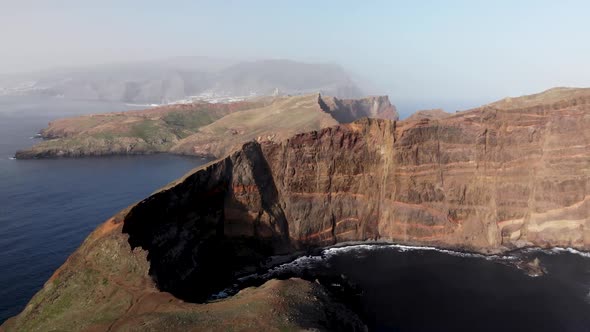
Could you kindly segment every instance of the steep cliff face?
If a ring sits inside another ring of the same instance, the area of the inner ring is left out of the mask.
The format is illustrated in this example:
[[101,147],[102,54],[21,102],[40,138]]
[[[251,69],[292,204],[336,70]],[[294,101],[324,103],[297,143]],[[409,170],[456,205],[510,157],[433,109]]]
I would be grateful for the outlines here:
[[[164,291],[186,300],[202,300],[209,292],[241,272],[246,272],[272,255],[355,240],[384,240],[407,244],[430,245],[489,253],[500,252],[523,246],[590,248],[590,96],[577,96],[571,99],[517,109],[486,107],[455,114],[440,120],[394,121],[379,119],[367,119],[297,135],[283,141],[254,141],[247,143],[227,157],[200,168],[122,213],[99,228],[68,261],[35,297],[23,312],[6,326],[50,326],[86,322],[99,312],[108,324],[137,324],[159,318],[158,323],[168,324],[160,313],[175,315],[185,314],[190,326],[204,317],[223,321],[214,304],[169,304],[173,297]],[[230,298],[216,306],[230,306],[253,297]],[[106,279],[106,287],[83,288],[85,284],[97,282]],[[318,306],[329,306],[329,300],[314,300]]]
[[195,301],[203,301],[215,289],[228,283],[234,272],[257,265],[273,254],[291,252],[287,220],[279,204],[279,196],[267,163],[257,142],[244,145],[242,150],[191,175],[177,185],[156,194],[136,205],[124,218],[123,232],[129,234],[129,243],[132,248],[140,247],[148,252],[151,265],[150,273],[161,289],[171,292],[179,297]]
[[441,120],[404,122],[370,119],[298,135],[283,142],[248,143],[241,151],[218,163],[224,165],[230,161],[233,167],[223,167],[223,185],[225,201],[220,207],[225,235],[280,239],[284,247],[318,246],[353,240],[385,239],[397,242],[459,248],[485,252],[494,252],[525,246],[567,246],[586,249],[590,242],[590,202],[588,194],[590,156],[588,148],[590,143],[590,108],[586,99],[573,100],[525,109],[500,110],[487,107],[458,114]]
[[526,246],[568,246],[587,249],[590,238],[588,184],[590,180],[589,130],[590,116],[587,100],[572,100],[568,102],[519,110],[477,109],[437,121],[399,122],[371,119],[298,135],[283,142],[248,143],[238,152],[215,165],[216,172],[223,181],[219,183],[225,202],[207,206],[218,206],[225,234],[257,238],[270,237],[291,246],[324,245],[353,240],[384,239],[406,243],[435,245],[491,252]]
[[514,110],[478,109],[442,120],[413,123],[365,120],[349,125],[297,136],[283,144],[265,146],[264,150],[278,185],[289,224],[290,237],[298,242],[325,244],[348,240],[383,238],[399,242],[454,247],[486,252],[498,251],[520,246],[569,246],[588,249],[590,238],[588,185],[590,177],[590,140],[588,99],[575,99],[558,103]]

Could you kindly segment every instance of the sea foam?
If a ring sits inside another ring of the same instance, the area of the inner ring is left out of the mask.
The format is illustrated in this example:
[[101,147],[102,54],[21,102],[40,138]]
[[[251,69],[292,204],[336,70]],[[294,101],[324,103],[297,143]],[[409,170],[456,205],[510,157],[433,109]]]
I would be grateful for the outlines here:
[[[269,269],[263,273],[255,273],[238,278],[237,281],[241,283],[254,279],[268,280],[289,273],[298,274],[306,270],[311,269],[321,264],[326,264],[329,259],[338,255],[353,253],[354,254],[360,254],[376,250],[395,250],[399,252],[424,251],[433,251],[454,256],[468,258],[483,259],[512,265],[518,267],[518,263],[523,257],[519,253],[524,254],[538,252],[549,254],[569,253],[579,255],[586,258],[590,258],[590,253],[581,251],[571,248],[564,248],[558,247],[550,249],[534,248],[528,248],[520,250],[511,254],[501,255],[488,255],[450,250],[427,246],[416,246],[396,244],[378,243],[373,244],[359,244],[343,245],[325,248],[319,254],[302,256],[297,258],[292,261],[278,265]],[[236,292],[239,287],[238,283],[233,286],[225,289],[217,294],[213,295],[211,299],[218,299],[226,297]]]

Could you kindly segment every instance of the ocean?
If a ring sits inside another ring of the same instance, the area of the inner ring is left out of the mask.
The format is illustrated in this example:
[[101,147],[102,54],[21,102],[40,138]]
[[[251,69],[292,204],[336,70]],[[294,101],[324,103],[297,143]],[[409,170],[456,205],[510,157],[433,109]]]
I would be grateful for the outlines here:
[[[388,244],[362,244],[328,248],[265,271],[235,280],[233,285],[218,294],[222,297],[232,294],[245,287],[257,286],[272,278],[284,279],[298,277],[314,282],[319,282],[330,290],[335,297],[357,313],[371,331],[566,331],[577,332],[590,331],[590,254],[567,249],[539,250],[520,250],[501,256],[486,256],[425,247],[412,247]],[[531,276],[524,270],[517,268],[518,263],[530,261],[539,258],[546,273],[540,276]]]
[[82,242],[95,227],[120,210],[144,198],[156,190],[206,161],[198,158],[164,155],[71,159],[27,160],[12,160],[15,151],[32,145],[37,140],[33,137],[52,120],[60,117],[91,113],[128,110],[132,107],[124,104],[86,101],[69,101],[45,98],[0,97],[0,286],[0,322],[19,313],[30,299],[51,275]]

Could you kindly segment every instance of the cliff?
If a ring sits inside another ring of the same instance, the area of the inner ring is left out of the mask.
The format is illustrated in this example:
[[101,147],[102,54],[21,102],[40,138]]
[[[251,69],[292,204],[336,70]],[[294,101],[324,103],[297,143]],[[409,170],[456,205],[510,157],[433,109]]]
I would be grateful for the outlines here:
[[[533,104],[524,108],[499,108],[487,106],[436,120],[400,121],[367,119],[296,135],[284,141],[251,141],[228,156],[194,171],[108,221],[95,231],[55,274],[20,315],[5,324],[5,329],[92,328],[124,327],[138,329],[142,326],[184,328],[211,327],[221,329],[229,312],[231,322],[240,322],[280,301],[282,294],[299,294],[289,305],[277,307],[277,314],[251,324],[256,328],[277,328],[284,317],[296,317],[288,327],[363,328],[353,316],[352,321],[328,313],[329,318],[314,316],[336,306],[319,286],[296,280],[271,283],[218,302],[198,304],[177,301],[198,302],[240,273],[250,271],[271,256],[353,240],[382,240],[415,245],[428,245],[487,253],[496,253],[527,246],[590,249],[590,129],[590,96],[582,95],[554,102]],[[258,303],[260,311],[242,308],[237,312],[230,309],[245,302]]]
[[[51,122],[47,128],[40,132],[45,140],[28,149],[16,153],[17,158],[22,159],[60,157],[75,157],[123,154],[144,154],[165,152],[188,155],[221,157],[238,148],[245,142],[251,140],[283,140],[297,133],[315,130],[355,120],[365,116],[397,119],[397,112],[386,97],[371,97],[355,100],[340,100],[330,97],[320,97],[316,94],[275,98],[265,97],[245,101],[215,104],[204,102],[189,104],[172,105],[138,111],[98,114],[62,119]],[[339,101],[327,106],[322,99]]]
[[[587,249],[590,238],[588,184],[590,180],[590,162],[589,99],[584,98],[524,109],[502,110],[485,107],[434,121],[399,122],[366,118],[350,124],[297,135],[283,142],[249,142],[241,150],[211,166],[206,173],[215,175],[207,184],[215,183],[221,195],[218,202],[207,207],[218,206],[216,223],[222,223],[225,235],[267,238],[274,243],[273,248],[321,246],[352,240],[383,239],[401,243],[431,245],[490,253],[526,246],[561,246]],[[146,219],[140,217],[143,230]],[[156,210],[145,214],[153,216]]]

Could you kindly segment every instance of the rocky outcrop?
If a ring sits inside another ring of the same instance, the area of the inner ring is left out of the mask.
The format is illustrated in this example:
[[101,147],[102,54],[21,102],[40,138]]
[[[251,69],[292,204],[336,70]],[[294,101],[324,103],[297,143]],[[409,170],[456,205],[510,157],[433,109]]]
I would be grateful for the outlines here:
[[390,102],[388,96],[375,96],[358,99],[339,99],[335,97],[321,97],[317,98],[320,105],[324,111],[330,114],[340,123],[349,123],[364,117],[385,119],[392,120],[398,120],[399,116],[396,108]]
[[[485,107],[455,114],[440,120],[394,121],[379,119],[367,119],[296,135],[284,141],[251,141],[226,157],[194,171],[112,219],[96,231],[33,299],[21,315],[8,323],[18,327],[36,322],[40,325],[66,321],[76,312],[87,318],[98,312],[108,313],[106,320],[114,324],[130,321],[141,322],[159,312],[169,312],[170,295],[190,301],[198,301],[237,274],[249,272],[270,256],[349,241],[378,240],[417,245],[425,245],[489,253],[496,253],[527,246],[590,249],[590,97],[583,96],[547,104],[538,104],[521,109]],[[70,298],[88,280],[105,280],[115,288],[94,288],[88,294]],[[173,311],[192,317],[196,304],[184,304]],[[113,306],[114,298],[130,294],[123,303],[132,303],[128,309]],[[65,309],[55,314],[57,304],[66,301],[78,311]],[[139,305],[148,298],[159,296],[163,299]],[[325,300],[312,300],[320,306]]]

